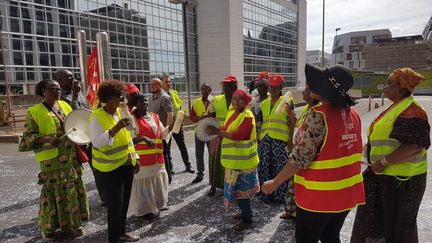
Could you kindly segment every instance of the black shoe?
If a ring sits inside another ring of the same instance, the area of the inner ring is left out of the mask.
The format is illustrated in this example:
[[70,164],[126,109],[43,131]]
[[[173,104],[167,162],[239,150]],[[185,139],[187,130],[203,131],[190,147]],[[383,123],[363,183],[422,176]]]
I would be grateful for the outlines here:
[[192,184],[195,184],[201,182],[203,179],[203,177],[199,176],[197,176],[192,182]]
[[156,214],[150,213],[148,213],[142,216],[142,218],[144,218],[146,220],[151,220],[149,221],[155,220],[160,218],[160,213]]
[[196,173],[195,172],[192,168],[193,167],[190,166],[186,167],[186,172],[192,173]]
[[215,195],[216,191],[216,188],[215,187],[211,187],[210,191],[207,193],[207,196],[211,197]]

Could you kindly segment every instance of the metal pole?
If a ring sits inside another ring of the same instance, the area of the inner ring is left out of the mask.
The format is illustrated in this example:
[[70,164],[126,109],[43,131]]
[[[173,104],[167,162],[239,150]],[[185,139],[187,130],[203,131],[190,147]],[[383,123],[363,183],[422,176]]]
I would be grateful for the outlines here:
[[191,108],[191,89],[190,85],[189,68],[189,60],[188,41],[187,24],[187,20],[186,3],[183,3],[182,6],[183,29],[184,44],[185,54],[185,59],[184,57],[185,63],[185,76],[187,88],[188,104],[188,111],[190,114]]
[[324,39],[325,23],[325,0],[323,0],[323,13],[322,30],[322,68],[324,68]]
[[98,32],[96,35],[96,41],[98,57],[99,71],[100,78],[100,82],[103,82],[104,80],[108,80],[112,79],[111,66],[112,68],[108,42],[108,36],[106,32]]
[[86,64],[87,62],[86,43],[86,34],[84,30],[80,30],[77,34],[78,47],[79,53],[80,72],[81,78],[81,89],[84,94],[88,93],[87,92],[86,78],[87,76],[87,68]]
[[337,33],[340,29],[341,28],[337,28],[335,29],[336,35],[335,33],[335,38],[334,42],[335,42],[334,44],[335,48],[334,46],[335,61],[335,66],[337,63],[337,47],[336,49],[337,45],[336,47],[337,41]]
[[10,86],[8,78],[6,65],[5,60],[6,60],[5,55],[5,53],[3,43],[3,32],[0,31],[0,43],[2,51],[2,59],[4,75],[5,86],[8,104],[8,114],[5,119],[7,120],[11,115],[12,114],[11,109],[11,105],[12,107],[11,101]]

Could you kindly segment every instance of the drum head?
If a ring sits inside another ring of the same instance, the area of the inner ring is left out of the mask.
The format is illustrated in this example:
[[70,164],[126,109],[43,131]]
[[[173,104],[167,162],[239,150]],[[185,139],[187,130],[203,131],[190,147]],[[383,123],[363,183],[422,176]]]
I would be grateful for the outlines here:
[[212,126],[217,128],[221,128],[220,127],[218,120],[216,118],[208,117],[199,121],[196,128],[196,135],[199,140],[203,142],[207,142],[212,140],[218,136],[219,135],[208,135],[206,131],[206,130],[208,126]]
[[75,128],[75,130],[66,135],[73,142],[80,145],[84,145],[90,143],[89,130],[89,119],[91,114],[91,110],[81,109],[77,109],[73,111],[66,117],[65,124],[65,132],[67,132]]

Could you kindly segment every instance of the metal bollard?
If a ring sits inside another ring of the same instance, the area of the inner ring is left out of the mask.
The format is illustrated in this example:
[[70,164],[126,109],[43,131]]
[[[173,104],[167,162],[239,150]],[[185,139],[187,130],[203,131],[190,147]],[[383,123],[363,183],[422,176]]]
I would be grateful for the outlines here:
[[382,93],[381,100],[381,106],[384,106],[384,93]]

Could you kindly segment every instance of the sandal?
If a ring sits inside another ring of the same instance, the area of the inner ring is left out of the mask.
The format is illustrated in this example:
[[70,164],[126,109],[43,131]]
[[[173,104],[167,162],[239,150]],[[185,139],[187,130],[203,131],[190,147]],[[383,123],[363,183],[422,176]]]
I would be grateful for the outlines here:
[[282,219],[294,219],[297,218],[293,215],[287,212],[285,212],[279,217]]

